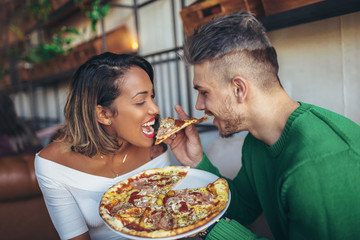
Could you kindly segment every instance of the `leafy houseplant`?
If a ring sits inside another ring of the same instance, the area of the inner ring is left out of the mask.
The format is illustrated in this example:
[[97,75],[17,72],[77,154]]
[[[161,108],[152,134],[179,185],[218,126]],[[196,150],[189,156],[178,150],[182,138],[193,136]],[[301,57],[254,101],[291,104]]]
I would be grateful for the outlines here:
[[[22,65],[29,66],[27,71],[29,78],[38,78],[57,73],[62,69],[59,69],[60,65],[57,61],[57,57],[63,56],[67,54],[73,49],[68,46],[74,39],[79,34],[77,29],[71,28],[63,27],[60,31],[54,34],[51,41],[47,43],[41,43],[33,47],[29,48],[25,54],[20,59],[27,64]],[[70,35],[66,37],[62,37],[64,33],[70,33]]]
[[[59,32],[54,34],[50,43],[41,43],[37,46],[28,50],[28,52],[21,58],[25,61],[33,64],[46,61],[56,56],[66,54],[71,51],[71,48],[65,48],[74,40],[74,36],[70,36],[73,35],[79,35],[78,29],[74,28],[63,27]],[[69,37],[64,38],[63,35],[65,33],[72,33]]]
[[91,9],[87,11],[86,12],[87,17],[91,20],[91,27],[92,31],[96,31],[96,26],[98,21],[104,18],[107,14],[110,8],[109,9],[109,5],[101,6],[100,4],[100,0],[95,0],[92,4]]
[[99,20],[100,20],[106,17],[107,14],[110,9],[109,5],[102,5],[100,0],[94,0],[90,5],[86,3],[88,1],[84,0],[75,0],[75,2],[79,4],[82,11],[85,12],[86,17],[91,21],[91,29],[94,33],[96,30],[96,26]]
[[[70,33],[77,36],[81,35],[76,28],[71,28],[63,27],[60,32],[54,34],[50,43],[41,43],[34,47],[29,49],[22,59],[25,61],[33,64],[46,61],[50,59],[59,55],[65,55],[73,49],[67,47],[74,40],[74,36],[63,38],[63,33]],[[92,32],[96,32],[96,26],[99,20],[103,19],[107,14],[110,8],[109,5],[101,6],[100,0],[93,1],[90,5],[86,4],[87,0],[75,0],[75,3],[79,3],[82,10],[86,13],[87,18],[91,20],[91,28]],[[49,0],[31,0],[31,4],[34,13],[36,13],[38,18],[47,21],[51,8]],[[36,7],[36,3],[39,5]]]
[[38,21],[42,21],[46,22],[48,19],[52,9],[51,4],[49,0],[30,0],[29,11]]
[[[23,37],[22,41],[25,45],[25,49],[20,56],[21,63],[19,64],[20,68],[26,68],[29,76],[29,77],[23,79],[34,78],[39,78],[38,74],[44,75],[57,73],[61,71],[66,71],[73,62],[72,68],[74,65],[74,60],[72,59],[82,56],[89,57],[89,54],[95,54],[93,48],[94,48],[92,40],[96,39],[96,26],[98,22],[106,16],[110,8],[109,5],[102,5],[100,0],[88,1],[90,0],[74,0],[74,3],[77,4],[81,11],[85,13],[86,17],[90,20],[91,28],[93,35],[90,40],[81,46],[75,47],[76,51],[70,52],[73,50],[70,46],[77,36],[81,38],[85,35],[86,29],[85,27],[81,32],[74,28],[63,27],[60,31],[52,35],[50,41],[44,42],[34,45],[29,45]],[[29,14],[42,23],[46,23],[49,19],[52,9],[50,0],[29,0],[28,5]],[[53,64],[56,69],[54,70],[50,70]],[[44,62],[46,62],[46,68],[42,67]],[[91,50],[87,49],[89,46]]]

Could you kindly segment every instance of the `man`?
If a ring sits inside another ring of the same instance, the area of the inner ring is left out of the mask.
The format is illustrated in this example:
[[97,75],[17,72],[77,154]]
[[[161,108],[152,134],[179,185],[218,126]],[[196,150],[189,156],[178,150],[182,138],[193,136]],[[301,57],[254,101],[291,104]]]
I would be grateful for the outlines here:
[[[229,222],[221,219],[208,234],[206,239],[257,239],[258,237],[243,226],[252,223],[263,211],[275,239],[358,239],[360,232],[360,126],[348,119],[330,111],[308,104],[292,100],[283,89],[278,77],[278,65],[276,53],[268,39],[262,25],[248,12],[238,12],[231,15],[217,18],[207,23],[186,40],[184,48],[184,60],[189,64],[194,66],[194,75],[193,84],[198,93],[196,108],[215,118],[213,122],[217,127],[221,136],[226,137],[241,131],[249,131],[242,148],[242,167],[234,180],[228,179],[232,197],[228,212]],[[212,165],[203,152],[198,133],[193,125],[165,142],[170,145],[175,156],[182,164],[209,171],[220,176],[218,169]],[[181,118],[189,118],[178,104],[175,108]]]

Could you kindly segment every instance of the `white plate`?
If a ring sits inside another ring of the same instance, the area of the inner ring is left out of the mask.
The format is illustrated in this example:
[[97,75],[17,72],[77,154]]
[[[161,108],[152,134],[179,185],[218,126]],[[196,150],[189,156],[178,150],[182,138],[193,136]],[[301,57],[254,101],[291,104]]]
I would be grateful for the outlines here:
[[[208,186],[206,185],[213,182],[219,177],[209,172],[197,169],[193,169],[191,168],[186,176],[174,189],[196,188],[201,187]],[[184,238],[197,233],[208,228],[220,218],[226,211],[229,206],[231,199],[231,194],[229,189],[229,198],[226,206],[224,210],[222,211],[215,217],[210,221],[203,225],[191,231],[181,234],[174,236],[169,237],[155,238],[158,239],[179,239]],[[140,237],[131,235],[116,231],[112,228],[105,222],[108,227],[117,234],[122,236],[128,239],[152,239],[150,238]]]

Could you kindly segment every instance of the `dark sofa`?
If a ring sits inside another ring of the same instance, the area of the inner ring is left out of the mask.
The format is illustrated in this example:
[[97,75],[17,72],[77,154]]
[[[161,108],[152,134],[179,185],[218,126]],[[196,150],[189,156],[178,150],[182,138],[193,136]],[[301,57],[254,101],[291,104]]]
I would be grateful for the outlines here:
[[34,154],[22,154],[3,157],[0,158],[0,238],[6,240],[25,240],[23,239],[32,240],[53,240],[60,239],[52,223],[48,213],[40,190],[36,178],[34,168]]

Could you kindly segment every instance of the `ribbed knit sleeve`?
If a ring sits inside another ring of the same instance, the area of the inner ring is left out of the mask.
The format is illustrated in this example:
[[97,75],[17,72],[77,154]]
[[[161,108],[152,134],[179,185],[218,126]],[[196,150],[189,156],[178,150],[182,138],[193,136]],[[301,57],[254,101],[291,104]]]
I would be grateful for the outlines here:
[[264,239],[266,238],[261,238],[256,235],[253,233],[248,229],[236,221],[231,219],[230,223],[223,219],[221,219],[214,227],[209,233],[206,238],[206,240],[213,240],[238,239],[245,240],[260,239]]
[[212,173],[220,177],[221,175],[219,171],[210,161],[207,157],[205,153],[204,153],[202,161],[200,162],[196,168],[199,169],[207,171]]

